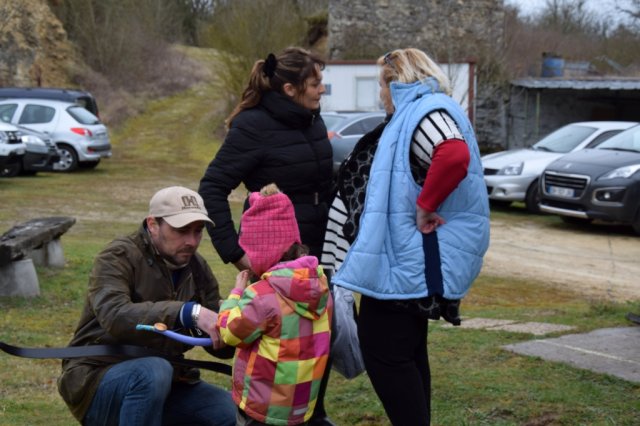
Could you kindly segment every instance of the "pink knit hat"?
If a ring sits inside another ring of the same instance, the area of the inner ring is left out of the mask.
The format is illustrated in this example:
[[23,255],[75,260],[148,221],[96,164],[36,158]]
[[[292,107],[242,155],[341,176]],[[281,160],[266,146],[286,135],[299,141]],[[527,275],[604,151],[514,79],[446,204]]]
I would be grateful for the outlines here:
[[279,191],[275,183],[263,187],[260,192],[254,192],[249,195],[249,208],[242,214],[240,229],[239,244],[245,252],[249,259],[254,273],[260,275],[276,264],[293,244],[301,242],[293,205],[287,196]]

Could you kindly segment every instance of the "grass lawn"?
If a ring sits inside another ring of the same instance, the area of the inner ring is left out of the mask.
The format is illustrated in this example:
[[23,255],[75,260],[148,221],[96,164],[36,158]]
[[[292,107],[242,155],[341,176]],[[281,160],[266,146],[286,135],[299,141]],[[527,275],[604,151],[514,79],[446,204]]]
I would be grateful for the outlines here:
[[[29,347],[64,347],[71,337],[82,308],[88,273],[95,255],[114,237],[134,231],[146,214],[149,198],[158,188],[176,184],[197,189],[199,180],[220,143],[216,137],[222,118],[215,110],[215,87],[204,85],[182,95],[150,104],[144,114],[130,120],[121,128],[111,130],[114,156],[93,170],[66,174],[40,173],[36,176],[0,179],[0,233],[27,219],[49,216],[74,216],[78,222],[62,237],[66,266],[62,269],[38,268],[41,296],[30,299],[0,298],[0,340],[10,344]],[[615,378],[507,352],[501,346],[535,338],[527,334],[445,327],[439,322],[430,322],[429,349],[433,383],[433,425],[640,425],[640,386]],[[543,283],[488,276],[482,273],[461,305],[463,316],[548,322],[575,326],[580,333],[603,327],[627,326],[624,317],[630,306],[583,298],[581,294],[545,287]],[[28,360],[0,354],[0,425],[69,425],[75,422],[57,393],[56,380],[60,371],[60,360]],[[341,425],[387,425],[387,420],[366,376],[347,381],[334,372],[329,385],[326,404],[332,420]],[[232,266],[222,264],[206,236],[202,242],[201,253],[208,259],[226,294],[233,286],[235,271]],[[229,387],[228,377],[205,371],[207,380]],[[188,356],[206,360],[207,354],[198,347]],[[501,220],[518,220],[518,216],[499,211]],[[237,215],[241,204],[233,203]]]

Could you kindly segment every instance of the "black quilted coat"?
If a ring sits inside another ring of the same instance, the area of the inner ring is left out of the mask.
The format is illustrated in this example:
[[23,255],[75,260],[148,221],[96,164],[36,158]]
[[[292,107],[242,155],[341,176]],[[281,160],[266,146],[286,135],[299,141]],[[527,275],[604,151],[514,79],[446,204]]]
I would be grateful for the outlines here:
[[210,217],[216,225],[208,228],[214,246],[224,263],[235,262],[243,256],[244,252],[238,244],[238,234],[232,220],[228,199],[229,193],[243,182],[249,192],[258,191],[267,184],[274,183],[292,199],[300,230],[302,242],[310,247],[312,255],[320,256],[328,214],[328,209],[332,188],[332,152],[325,125],[318,111],[311,111],[300,106],[285,96],[274,92],[267,92],[257,107],[243,111],[235,117],[224,142],[207,169],[200,183],[199,192],[203,198]]

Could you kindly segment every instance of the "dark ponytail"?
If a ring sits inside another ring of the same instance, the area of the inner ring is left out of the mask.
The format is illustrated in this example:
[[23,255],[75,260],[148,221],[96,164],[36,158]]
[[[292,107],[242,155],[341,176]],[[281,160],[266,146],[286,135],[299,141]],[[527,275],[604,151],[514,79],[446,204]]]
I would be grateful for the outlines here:
[[226,125],[229,129],[234,118],[242,111],[256,106],[266,91],[273,90],[279,93],[283,93],[283,88],[286,83],[292,84],[297,90],[302,91],[306,90],[305,83],[308,78],[318,73],[318,69],[323,70],[326,63],[320,57],[300,47],[288,47],[277,55],[270,53],[266,59],[255,62],[250,75],[249,82],[242,95],[241,100],[226,120]]

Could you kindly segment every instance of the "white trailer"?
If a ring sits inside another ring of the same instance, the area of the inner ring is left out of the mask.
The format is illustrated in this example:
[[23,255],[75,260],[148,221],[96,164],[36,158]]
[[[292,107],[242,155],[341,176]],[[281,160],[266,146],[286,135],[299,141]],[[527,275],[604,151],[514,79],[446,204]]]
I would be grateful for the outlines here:
[[[322,99],[322,111],[343,111],[356,110],[369,111],[382,109],[379,97],[378,68],[374,61],[330,61],[326,66],[323,72],[323,82],[326,87],[326,92]],[[476,87],[475,64],[474,60],[460,63],[448,64],[439,64],[451,81],[453,92],[453,98],[459,102],[467,113],[472,123],[474,123],[475,111],[475,95]]]

